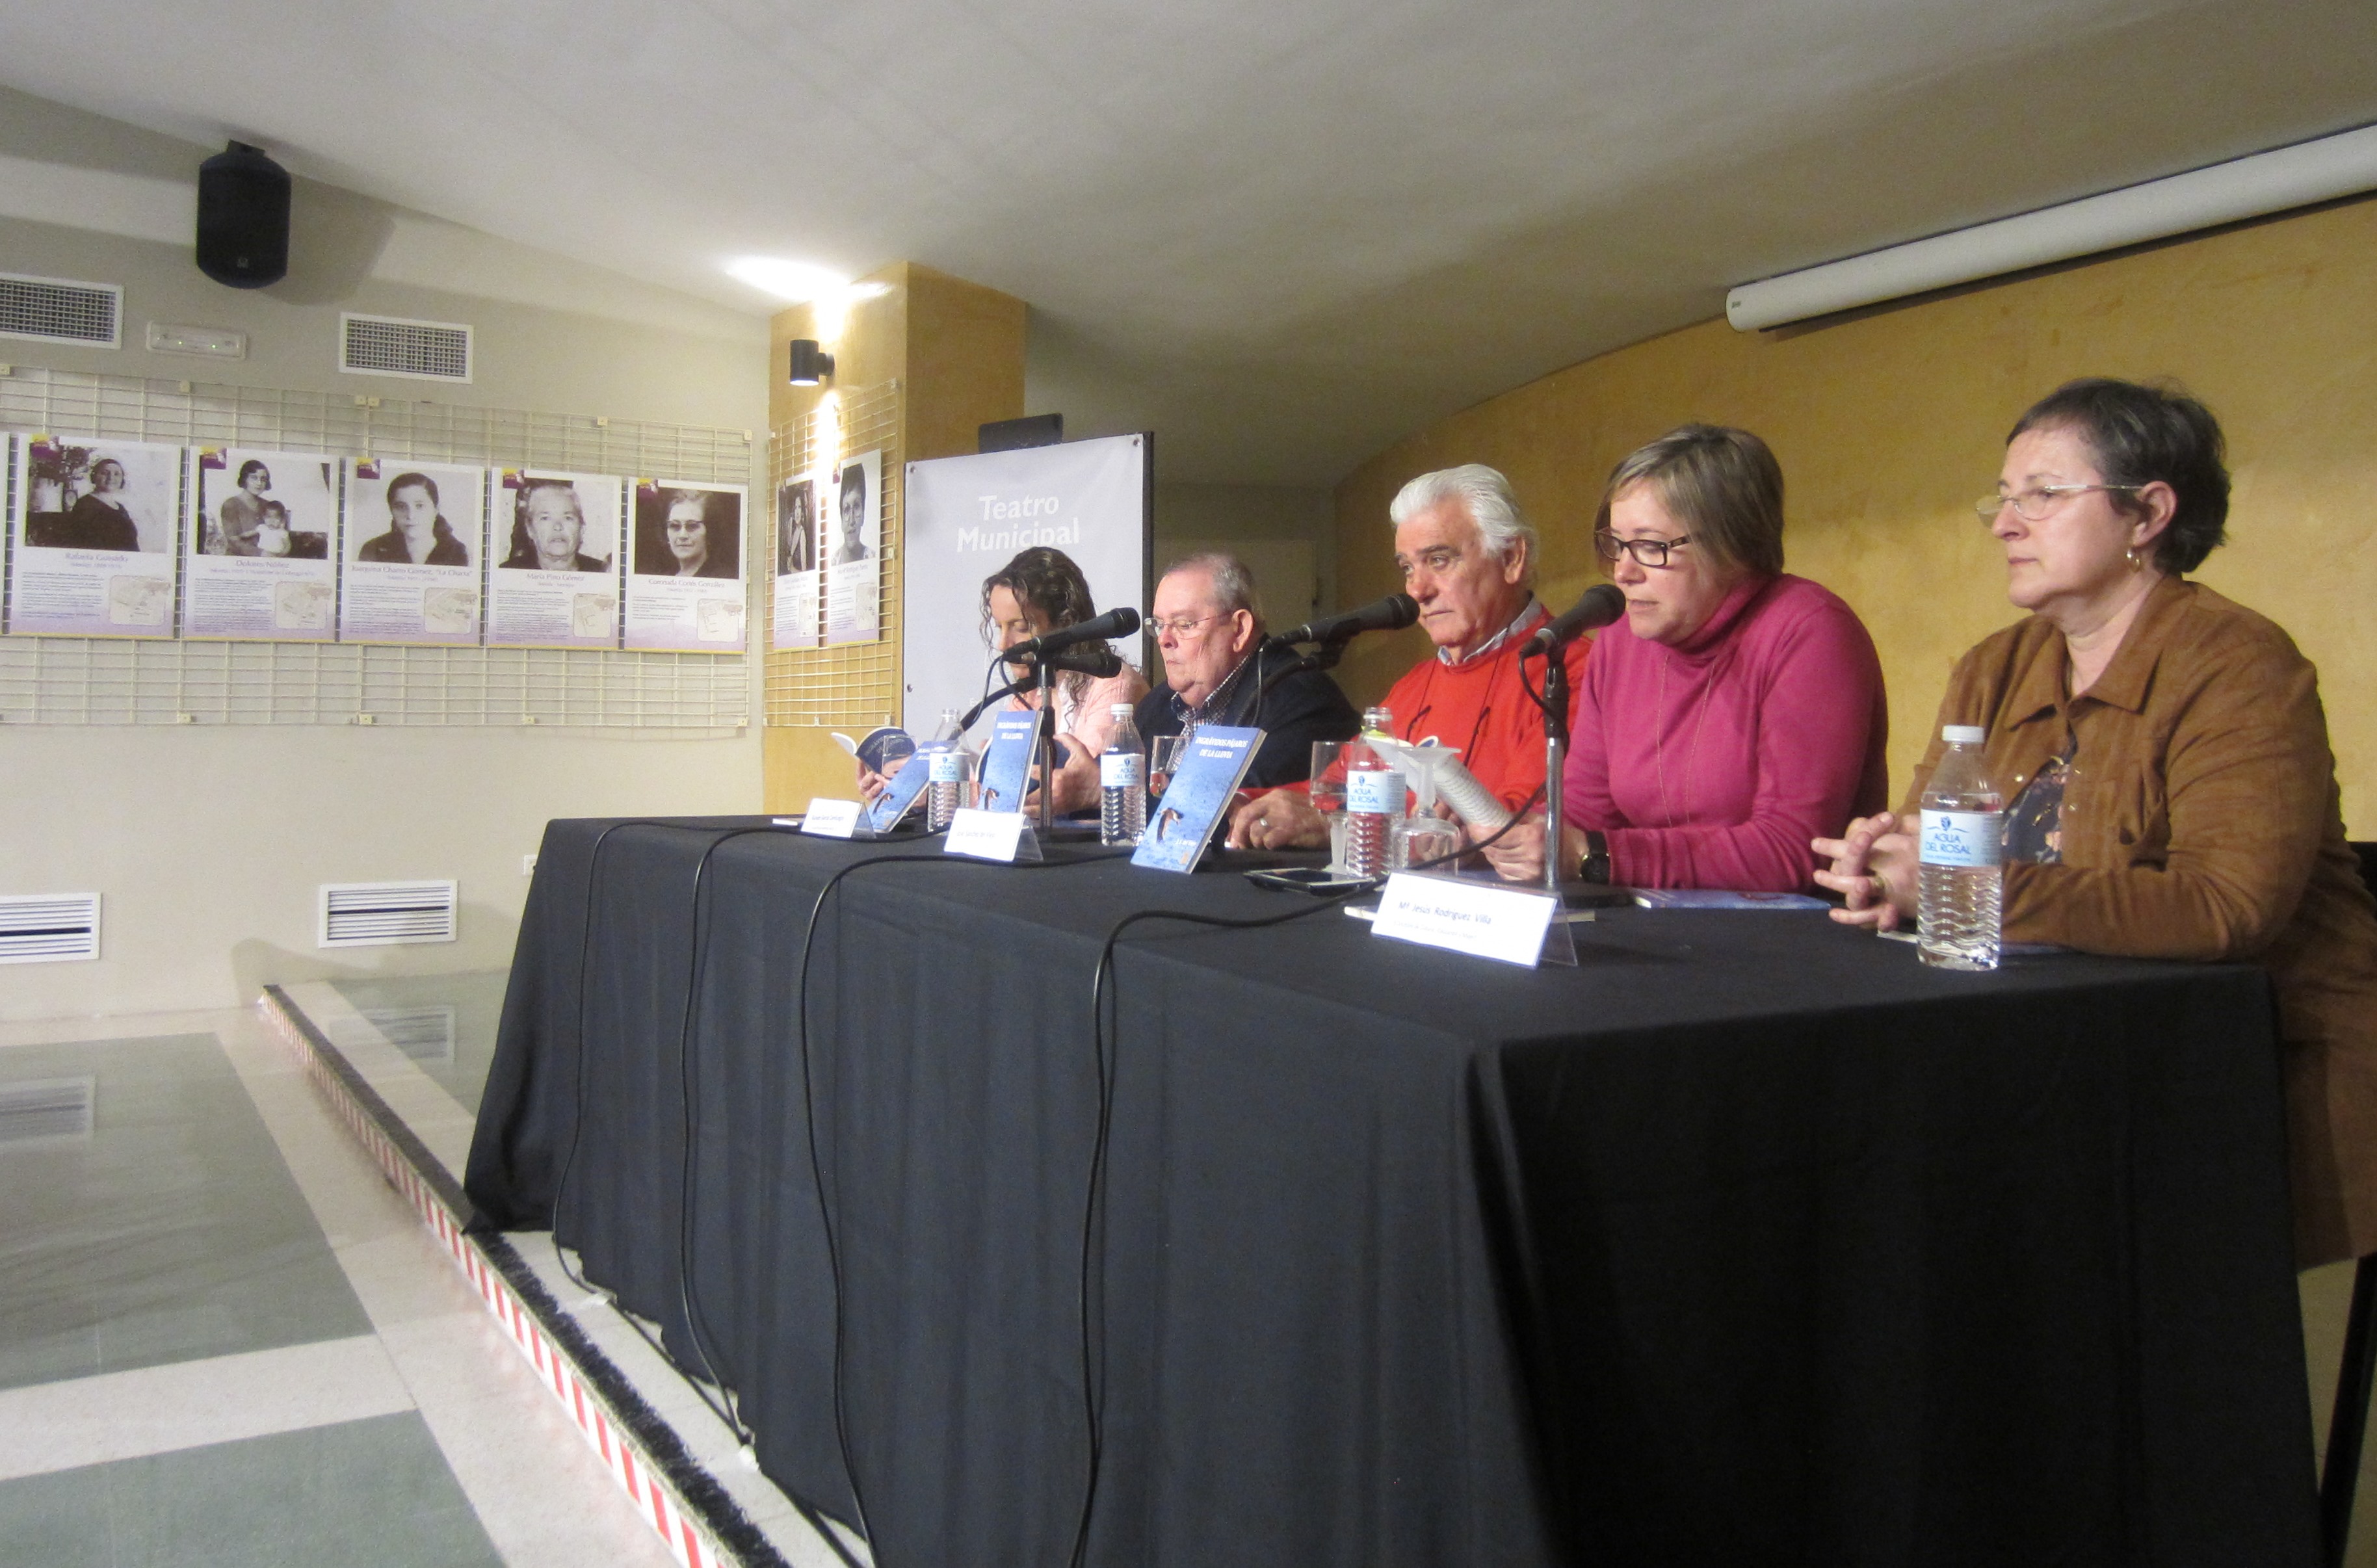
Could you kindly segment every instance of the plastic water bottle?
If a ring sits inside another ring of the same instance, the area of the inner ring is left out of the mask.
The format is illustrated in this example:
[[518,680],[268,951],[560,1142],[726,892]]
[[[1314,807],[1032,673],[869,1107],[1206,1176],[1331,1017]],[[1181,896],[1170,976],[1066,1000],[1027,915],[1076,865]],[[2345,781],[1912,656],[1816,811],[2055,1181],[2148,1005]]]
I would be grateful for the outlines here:
[[[1387,873],[1394,823],[1404,812],[1405,780],[1367,739],[1357,737],[1344,748],[1346,759],[1345,867],[1353,876],[1380,878]],[[1366,711],[1363,735],[1392,735],[1392,714],[1383,706]]]
[[1987,733],[1979,726],[1948,725],[1941,732],[1948,746],[1921,798],[1918,843],[1920,861],[1918,952],[1926,964],[1962,970],[1989,970],[1999,966],[2001,952],[2004,801],[2001,792],[1987,776],[1982,747]]
[[941,748],[927,758],[927,831],[937,833],[947,830],[962,803],[963,788],[970,760],[961,748],[962,732],[959,726],[959,713],[953,709],[945,709],[934,739]]
[[1116,703],[1110,709],[1114,724],[1109,744],[1099,759],[1102,793],[1101,843],[1108,846],[1138,844],[1144,829],[1147,799],[1145,748],[1136,728],[1131,704]]

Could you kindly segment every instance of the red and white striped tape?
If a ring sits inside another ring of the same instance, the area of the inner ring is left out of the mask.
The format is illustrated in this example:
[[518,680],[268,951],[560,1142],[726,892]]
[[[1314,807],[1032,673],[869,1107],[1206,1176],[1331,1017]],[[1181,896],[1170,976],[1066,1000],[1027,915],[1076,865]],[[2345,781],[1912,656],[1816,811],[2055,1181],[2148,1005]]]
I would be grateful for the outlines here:
[[697,1524],[651,1459],[538,1323],[408,1160],[360,1105],[348,1086],[319,1055],[282,1004],[268,995],[258,1004],[265,1017],[359,1142],[432,1232],[609,1470],[683,1568],[735,1568],[735,1561]]

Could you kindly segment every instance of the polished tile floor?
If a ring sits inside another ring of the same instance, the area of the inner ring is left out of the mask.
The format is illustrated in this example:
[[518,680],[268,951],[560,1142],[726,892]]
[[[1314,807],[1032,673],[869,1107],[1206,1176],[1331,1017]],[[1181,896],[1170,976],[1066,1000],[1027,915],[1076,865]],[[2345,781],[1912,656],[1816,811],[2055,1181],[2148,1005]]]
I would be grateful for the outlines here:
[[[398,1199],[255,1014],[225,1012],[0,1026],[0,1564],[66,1568],[255,1568],[260,1564],[662,1568],[671,1558],[410,1209]],[[424,1000],[357,988],[356,1011],[388,1013],[386,1038],[431,1081],[475,1092],[484,1073],[493,1003],[484,984]]]

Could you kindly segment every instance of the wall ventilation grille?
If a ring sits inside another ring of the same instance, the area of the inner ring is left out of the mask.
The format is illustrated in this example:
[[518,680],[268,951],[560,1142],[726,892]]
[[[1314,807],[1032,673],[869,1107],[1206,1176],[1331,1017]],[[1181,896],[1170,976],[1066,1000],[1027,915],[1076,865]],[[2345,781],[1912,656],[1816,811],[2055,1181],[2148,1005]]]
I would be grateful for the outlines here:
[[120,348],[122,290],[116,286],[0,273],[0,336],[110,348]]
[[99,956],[101,895],[97,893],[0,898],[0,964],[93,960]]
[[325,884],[320,887],[318,946],[326,948],[401,944],[456,940],[458,884],[454,880],[352,884]]
[[469,383],[472,379],[472,329],[469,325],[410,320],[342,313],[340,370],[350,373]]
[[90,1141],[94,1126],[95,1078],[89,1075],[72,1078],[23,1081],[0,1084],[0,1147],[31,1145]]

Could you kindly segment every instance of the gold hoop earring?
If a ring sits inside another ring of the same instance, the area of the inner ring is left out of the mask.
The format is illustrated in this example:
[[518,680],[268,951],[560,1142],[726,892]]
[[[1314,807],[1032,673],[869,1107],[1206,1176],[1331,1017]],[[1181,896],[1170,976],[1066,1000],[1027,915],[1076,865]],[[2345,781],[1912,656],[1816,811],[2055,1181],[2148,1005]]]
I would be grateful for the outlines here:
[[2126,559],[2130,569],[2134,572],[2142,570],[2144,563],[2133,546],[2125,551]]

